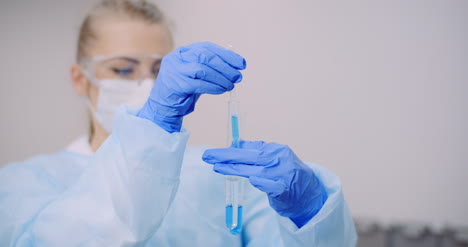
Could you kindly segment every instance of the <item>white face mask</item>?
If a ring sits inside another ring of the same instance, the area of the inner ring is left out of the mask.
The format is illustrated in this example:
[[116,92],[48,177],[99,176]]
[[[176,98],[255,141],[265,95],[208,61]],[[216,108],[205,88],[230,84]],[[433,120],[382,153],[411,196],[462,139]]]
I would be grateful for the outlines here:
[[108,79],[104,80],[99,80],[94,84],[98,85],[99,93],[96,109],[89,104],[98,123],[110,134],[112,131],[113,121],[115,112],[120,105],[125,105],[131,107],[137,107],[141,108],[147,100],[154,84],[154,79],[147,79],[140,81],[136,81],[120,79]]

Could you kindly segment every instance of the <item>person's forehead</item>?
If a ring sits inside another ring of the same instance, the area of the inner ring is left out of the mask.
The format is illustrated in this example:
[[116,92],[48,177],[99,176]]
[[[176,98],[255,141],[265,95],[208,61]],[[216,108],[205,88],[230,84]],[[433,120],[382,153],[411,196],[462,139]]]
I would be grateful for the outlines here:
[[152,24],[141,20],[125,18],[110,17],[101,19],[94,23],[94,28],[96,35],[96,40],[90,44],[89,50],[90,56],[109,56],[123,54],[131,54],[135,55],[144,54],[158,54],[165,55],[172,50],[172,43],[169,32],[165,26],[161,24]]

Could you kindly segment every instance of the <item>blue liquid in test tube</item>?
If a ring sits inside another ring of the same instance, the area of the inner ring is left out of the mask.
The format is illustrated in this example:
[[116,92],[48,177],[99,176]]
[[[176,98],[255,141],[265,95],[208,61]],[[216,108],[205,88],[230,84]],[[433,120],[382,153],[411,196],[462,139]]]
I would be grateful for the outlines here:
[[[236,228],[232,229],[230,229],[230,232],[235,235],[236,235],[240,233],[242,229],[242,206],[238,206],[238,215],[237,219],[238,219]],[[226,224],[228,228],[231,228],[232,224],[233,214],[233,210],[232,205],[228,205],[227,207],[226,205]]]

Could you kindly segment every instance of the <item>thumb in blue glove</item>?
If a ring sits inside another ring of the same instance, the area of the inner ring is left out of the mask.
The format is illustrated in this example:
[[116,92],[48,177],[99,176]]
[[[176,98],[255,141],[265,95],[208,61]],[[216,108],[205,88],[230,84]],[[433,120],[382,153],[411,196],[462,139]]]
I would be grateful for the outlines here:
[[241,148],[230,148],[212,149],[206,150],[203,156],[204,161],[214,165],[214,171],[225,175],[233,175],[247,177],[251,184],[268,195],[269,202],[271,207],[282,216],[290,218],[299,228],[306,224],[312,218],[317,214],[327,199],[327,194],[323,185],[313,172],[312,169],[301,161],[288,146],[275,143],[255,142],[251,142],[241,141]]
[[242,81],[242,75],[239,70],[246,69],[246,64],[245,59],[239,55],[229,50],[210,42],[202,42],[178,48],[166,56],[162,61],[160,70],[154,86],[146,103],[137,114],[138,117],[144,118],[152,121],[171,133],[180,131],[182,124],[183,117],[192,112],[198,99],[201,94],[221,94],[234,88],[234,84]]

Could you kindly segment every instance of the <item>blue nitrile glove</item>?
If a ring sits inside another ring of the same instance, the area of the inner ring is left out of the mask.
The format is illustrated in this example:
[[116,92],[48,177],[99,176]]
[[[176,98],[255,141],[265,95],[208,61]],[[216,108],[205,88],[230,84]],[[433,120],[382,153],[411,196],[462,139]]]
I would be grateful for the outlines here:
[[242,79],[242,74],[238,71],[246,68],[246,63],[244,58],[237,54],[229,50],[210,42],[201,42],[178,48],[174,51],[164,57],[156,82],[146,103],[137,114],[137,116],[150,120],[163,128],[170,133],[180,131],[183,117],[194,110],[195,104],[201,94],[221,94],[234,88],[234,83],[239,83]]
[[247,177],[251,184],[268,195],[270,206],[274,209],[282,216],[290,218],[299,228],[306,224],[311,218],[317,214],[327,199],[327,194],[323,186],[310,167],[303,163],[288,146],[275,143],[255,142],[251,142],[241,141],[241,148],[228,148],[212,149],[206,150],[203,156],[203,160],[208,163],[214,164],[214,171],[226,175],[233,175]]

